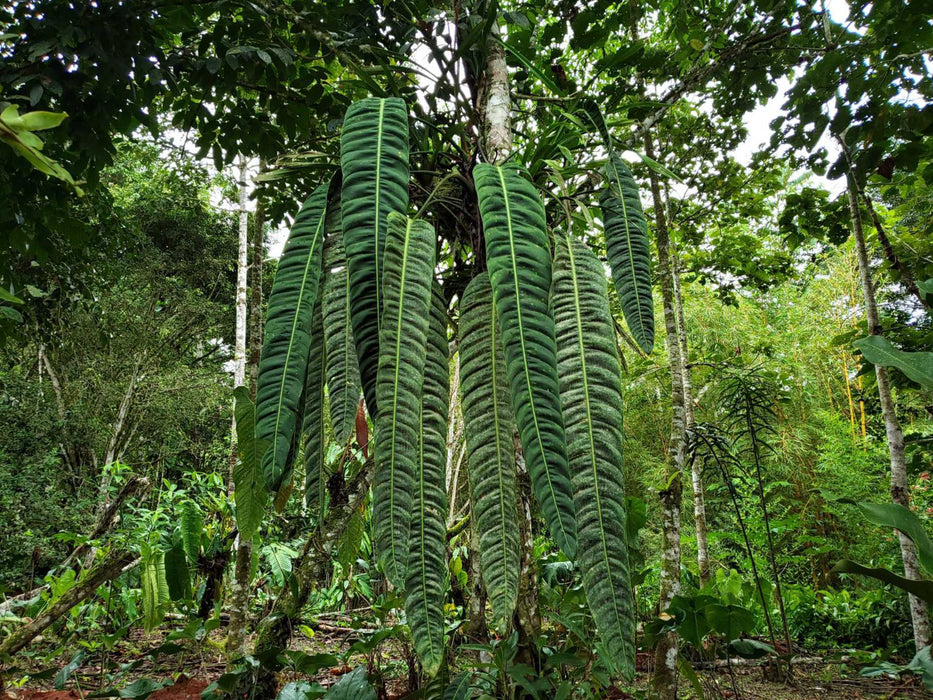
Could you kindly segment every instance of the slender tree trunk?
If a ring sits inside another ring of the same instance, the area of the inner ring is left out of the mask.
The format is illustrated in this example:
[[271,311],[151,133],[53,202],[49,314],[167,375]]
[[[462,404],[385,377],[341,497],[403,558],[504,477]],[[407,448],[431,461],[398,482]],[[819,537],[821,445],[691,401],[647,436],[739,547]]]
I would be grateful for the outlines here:
[[[661,561],[659,607],[662,612],[666,611],[673,597],[679,593],[681,581],[681,537],[682,475],[686,451],[686,416],[684,386],[684,365],[678,332],[668,224],[657,174],[649,171],[656,231],[656,240],[659,262],[658,267],[667,340],[666,342],[672,382],[672,412],[671,435],[664,489],[660,493],[662,508],[663,542]],[[676,699],[678,650],[676,633],[659,636],[655,649],[655,665],[651,683],[652,694],[657,698]],[[645,153],[650,159],[655,157],[651,131],[644,131]]]
[[[264,213],[261,199],[257,200],[252,236],[249,235],[249,216],[246,205],[247,197],[245,159],[240,160],[240,263],[244,262],[242,249],[244,230],[244,221],[251,261],[249,265],[251,293],[247,319],[245,295],[243,300],[244,308],[239,307],[239,287],[238,292],[237,322],[248,321],[249,356],[246,362],[246,338],[242,338],[242,363],[240,385],[248,378],[251,396],[255,402],[262,337],[262,280]],[[249,605],[253,543],[238,536],[236,540],[236,557],[231,588],[229,619],[226,653],[229,664],[244,655],[249,623]],[[237,343],[241,342],[238,334]],[[238,280],[240,270],[238,264]]]
[[[247,162],[245,157],[240,156],[238,160],[239,172],[239,224],[237,266],[237,281],[235,301],[234,380],[234,388],[245,385],[246,363],[247,302],[247,274],[249,262],[249,247],[246,172]],[[233,469],[237,460],[235,420],[233,417],[231,431],[231,450],[229,455],[227,489],[229,495],[233,493]]]
[[[249,312],[249,347],[248,370],[250,386],[250,392],[254,400],[256,395],[259,367],[263,338],[263,317],[262,313],[263,295],[263,268],[264,258],[265,208],[263,198],[257,196],[251,244],[250,283],[251,294]],[[262,174],[266,168],[266,162],[261,159],[259,165],[259,173]]]
[[[672,268],[678,329],[683,367],[682,378],[683,382],[685,430],[690,430],[695,424],[692,386],[681,283],[679,255],[675,252],[672,256]],[[706,516],[705,496],[701,460],[693,460],[691,464],[691,473],[697,548],[697,558],[700,583],[704,585],[709,581],[710,571],[708,544],[708,530]]]
[[[903,433],[897,417],[887,369],[877,364],[875,368],[879,397],[889,450],[891,472],[890,479],[892,501],[909,509],[910,504]],[[882,330],[874,291],[864,233],[858,203],[858,188],[854,177],[850,171],[847,178],[848,182],[847,192],[857,255],[859,271],[864,297],[869,334],[880,335]],[[930,623],[926,605],[921,599],[910,594],[909,600],[915,644],[918,651],[931,642]],[[914,579],[922,578],[915,548],[912,540],[898,532],[905,576]]]

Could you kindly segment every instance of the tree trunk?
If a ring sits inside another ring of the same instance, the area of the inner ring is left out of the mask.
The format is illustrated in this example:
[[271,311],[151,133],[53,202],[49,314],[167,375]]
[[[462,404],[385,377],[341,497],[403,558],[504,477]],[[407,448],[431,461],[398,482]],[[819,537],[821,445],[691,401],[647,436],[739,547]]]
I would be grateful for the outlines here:
[[[891,472],[890,479],[892,501],[909,509],[910,504],[905,454],[904,437],[897,416],[887,369],[877,364],[875,368],[879,397],[889,450]],[[862,223],[858,205],[858,187],[851,171],[847,177],[847,192],[860,276],[864,296],[869,334],[880,335],[882,331],[877,307]],[[909,600],[915,644],[918,651],[931,642],[930,625],[926,604],[920,599],[910,594]],[[922,578],[914,544],[909,538],[898,532],[905,576],[914,579]]]
[[[263,338],[263,316],[262,312],[263,296],[263,272],[264,254],[265,210],[263,198],[257,196],[251,245],[250,282],[251,294],[249,312],[249,347],[248,370],[250,385],[250,392],[254,400],[256,396],[259,367]],[[262,174],[266,168],[265,161],[261,159],[259,165],[259,173]]]
[[[692,383],[690,373],[689,359],[680,271],[679,256],[675,251],[672,255],[672,268],[678,329],[683,367],[682,377],[683,381],[685,430],[689,430],[695,425]],[[708,543],[708,530],[706,518],[705,496],[701,460],[693,460],[691,467],[692,486],[697,547],[698,572],[701,586],[709,582],[710,570]]]
[[[666,333],[666,343],[672,383],[672,414],[671,435],[664,489],[660,493],[662,508],[663,542],[661,561],[659,607],[661,612],[666,611],[672,598],[680,592],[682,477],[686,446],[686,416],[684,386],[684,367],[677,325],[673,274],[671,268],[671,258],[669,232],[658,178],[654,171],[649,171],[655,220],[658,266]],[[677,674],[678,650],[676,633],[669,633],[658,638],[655,650],[655,666],[651,682],[652,693],[657,698],[674,699],[677,693]],[[655,157],[651,132],[645,131],[645,154],[650,158]]]
[[[244,230],[247,240],[251,260],[249,266],[251,291],[248,318],[249,358],[246,363],[246,337],[237,336],[238,349],[243,366],[240,370],[241,376],[237,386],[245,382],[248,374],[250,393],[255,402],[262,341],[262,268],[264,248],[264,211],[261,199],[257,200],[252,236],[249,235],[249,215],[247,209],[247,195],[245,159],[240,160],[240,245],[238,265],[238,283],[241,269],[246,269],[243,247]],[[249,624],[249,601],[252,561],[252,541],[236,538],[236,558],[231,589],[228,634],[226,642],[226,655],[229,664],[243,656]],[[247,314],[245,294],[243,300],[244,307],[240,309],[240,291],[238,286],[237,301],[237,322],[247,322]],[[260,172],[263,166],[260,162]]]

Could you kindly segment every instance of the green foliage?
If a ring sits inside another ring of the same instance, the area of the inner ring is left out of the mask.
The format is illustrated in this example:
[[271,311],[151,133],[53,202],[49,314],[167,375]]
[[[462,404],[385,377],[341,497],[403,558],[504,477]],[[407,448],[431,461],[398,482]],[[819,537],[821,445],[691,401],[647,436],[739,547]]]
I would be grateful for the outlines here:
[[621,372],[606,291],[605,273],[600,262],[586,246],[577,242],[559,241],[555,262],[550,302],[556,328],[558,370],[563,417],[566,428],[568,461],[571,474],[578,535],[577,561],[581,569],[588,600],[611,665],[626,678],[634,676],[635,626],[626,537],[625,495],[622,474],[622,413]]
[[446,583],[446,528],[444,515],[447,510],[445,475],[447,455],[447,429],[449,398],[449,369],[446,304],[440,286],[434,283],[431,302],[418,438],[418,459],[414,482],[405,586],[405,609],[415,648],[426,674],[431,677],[436,675],[445,657],[444,633],[445,629],[444,602]]
[[341,194],[341,209],[344,244],[348,265],[348,283],[353,291],[350,300],[350,316],[366,403],[371,416],[378,417],[376,389],[382,331],[384,272],[383,258],[387,235],[387,215],[391,212],[406,213],[408,206],[408,120],[406,104],[401,100],[371,98],[352,103],[345,116],[341,136],[341,167],[343,178]]
[[611,151],[606,167],[607,184],[600,196],[600,205],[604,220],[606,248],[615,286],[618,293],[627,324],[636,341],[644,352],[650,353],[654,344],[654,309],[651,290],[649,245],[647,235],[647,222],[643,213],[637,185],[627,164],[615,153]]
[[477,195],[485,232],[487,263],[501,330],[513,409],[536,499],[552,536],[568,557],[575,556],[577,545],[576,527],[566,454],[565,438],[558,396],[556,345],[553,320],[547,307],[551,280],[551,265],[543,206],[533,186],[515,168],[478,164],[474,170]]
[[476,523],[483,578],[496,621],[502,627],[507,625],[516,604],[520,563],[518,531],[515,525],[518,519],[514,443],[514,420],[508,394],[506,368],[488,274],[482,272],[468,284],[460,303],[460,346],[462,403],[466,441],[469,452],[469,474],[473,514]]
[[385,411],[376,417],[376,472],[373,488],[373,533],[376,552],[389,580],[400,587],[405,583],[414,484],[418,468],[418,434],[421,428],[421,405],[434,269],[435,240],[433,227],[423,221],[412,221],[400,214],[390,212],[382,286],[384,303],[379,345],[380,353],[376,396]]
[[[263,473],[269,492],[275,492],[289,479],[300,428],[297,424],[312,343],[310,334],[317,302],[322,263],[321,259],[329,184],[318,187],[302,206],[291,229],[276,275],[268,305],[256,400],[256,436],[269,444],[262,460]],[[317,351],[323,353],[323,344],[315,344]]]

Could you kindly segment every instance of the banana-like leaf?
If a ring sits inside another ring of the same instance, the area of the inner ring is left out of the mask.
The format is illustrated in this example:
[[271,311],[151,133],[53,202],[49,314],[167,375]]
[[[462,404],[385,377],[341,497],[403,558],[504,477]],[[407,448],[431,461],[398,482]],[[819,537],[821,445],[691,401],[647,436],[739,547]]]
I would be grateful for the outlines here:
[[[322,305],[320,299],[314,308],[311,330],[311,341],[305,383],[303,421],[302,428],[303,456],[305,473],[304,492],[305,504],[313,516],[323,516],[327,492],[326,488],[327,476],[325,469],[325,375],[324,367],[325,355]],[[319,525],[324,518],[319,517]]]
[[350,320],[350,290],[346,258],[343,247],[339,207],[332,207],[328,214],[323,256],[324,276],[322,282],[322,295],[326,352],[326,380],[329,400],[331,423],[337,442],[345,446],[353,434],[361,390],[359,368]]
[[378,401],[382,408],[376,418],[376,467],[373,490],[373,529],[375,550],[389,581],[398,588],[404,587],[408,553],[408,540],[414,480],[418,469],[418,434],[421,428],[420,414],[435,258],[436,239],[432,225],[422,221],[413,221],[400,214],[392,213],[388,215],[388,226],[383,283],[384,299],[377,387]]
[[577,546],[576,525],[566,453],[564,429],[559,400],[554,322],[547,305],[551,281],[551,261],[547,235],[544,207],[533,185],[514,168],[480,164],[473,170],[485,236],[487,263],[501,330],[512,404],[536,500],[552,536],[567,556],[573,559]]
[[259,370],[256,409],[256,437],[270,443],[262,461],[263,474],[269,491],[277,492],[292,469],[290,462],[300,425],[299,415],[311,340],[310,333],[313,311],[318,298],[324,229],[329,185],[324,183],[306,200],[296,218],[280,260],[268,304],[264,341]]
[[367,408],[374,419],[378,415],[376,387],[379,357],[380,330],[383,306],[384,271],[383,258],[386,243],[387,217],[388,212],[406,213],[408,205],[409,154],[407,107],[400,98],[367,98],[352,104],[345,115],[341,140],[341,162],[343,177],[341,200],[343,236],[349,272],[351,321]]
[[627,678],[634,677],[635,620],[626,541],[626,518],[622,463],[622,418],[621,369],[602,265],[593,253],[582,243],[562,240],[558,242],[554,269],[551,302],[556,328],[560,394],[564,420],[578,531],[577,559],[589,604],[612,667]]
[[488,274],[484,272],[469,282],[460,302],[460,346],[462,402],[467,447],[469,452],[469,473],[472,507],[479,539],[479,551],[483,578],[497,624],[504,629],[511,619],[517,600],[520,560],[514,441],[514,419],[508,393],[508,382],[499,329]]
[[446,503],[445,476],[447,449],[447,428],[449,397],[449,368],[446,306],[440,286],[435,282],[433,290],[428,333],[421,408],[421,429],[418,438],[418,464],[413,491],[405,597],[406,613],[415,648],[426,674],[432,678],[438,672],[445,656],[444,635],[444,604],[446,561]]
[[654,317],[650,273],[650,253],[647,235],[647,223],[642,209],[637,185],[626,163],[614,153],[610,153],[606,168],[607,184],[599,199],[603,216],[607,254],[614,282],[628,327],[639,346],[648,354],[654,346]]
[[237,445],[240,459],[234,467],[233,476],[236,511],[236,522],[240,537],[250,541],[261,524],[265,506],[268,496],[262,468],[263,455],[268,451],[269,441],[256,436],[255,409],[248,388],[240,386],[235,389],[235,413],[237,436]]

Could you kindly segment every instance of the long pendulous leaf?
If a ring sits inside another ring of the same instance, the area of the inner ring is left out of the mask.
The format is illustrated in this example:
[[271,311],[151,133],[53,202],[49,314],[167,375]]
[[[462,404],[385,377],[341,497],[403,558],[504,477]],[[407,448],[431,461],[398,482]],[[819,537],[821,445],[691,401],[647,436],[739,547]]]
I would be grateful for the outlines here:
[[617,672],[629,678],[634,675],[635,623],[626,538],[626,519],[622,464],[622,418],[621,368],[615,341],[615,330],[609,306],[603,267],[594,254],[582,243],[559,241],[554,267],[551,302],[556,328],[560,390],[578,528],[577,562],[582,574],[586,595],[610,663]]
[[328,214],[323,256],[324,277],[322,283],[322,296],[326,350],[326,378],[332,427],[337,441],[340,445],[346,445],[354,433],[355,423],[361,392],[359,368],[350,320],[350,290],[346,259],[343,247],[339,207],[332,207]]
[[574,510],[566,454],[564,430],[559,401],[554,323],[548,307],[551,271],[544,207],[533,185],[514,168],[479,163],[473,171],[485,236],[487,263],[501,330],[512,404],[536,500],[553,537],[567,556],[573,559],[577,544]]
[[311,341],[312,314],[317,301],[321,271],[321,258],[329,185],[323,183],[303,204],[292,227],[280,261],[269,300],[263,347],[259,371],[256,406],[256,437],[270,444],[261,462],[268,491],[277,492],[291,469],[290,461],[300,426],[299,416]]
[[462,403],[467,447],[469,451],[469,472],[472,507],[479,539],[479,550],[483,578],[497,624],[507,626],[517,601],[520,561],[514,441],[515,424],[508,393],[508,381],[496,314],[488,274],[484,272],[469,282],[460,302],[460,348]]
[[404,586],[407,563],[409,526],[411,518],[413,484],[418,466],[418,434],[421,428],[420,411],[435,260],[436,241],[433,227],[423,221],[413,221],[400,214],[389,213],[385,260],[383,317],[381,328],[377,389],[378,401],[382,407],[376,419],[376,467],[373,490],[373,526],[375,550],[389,581],[398,588]]
[[311,341],[305,383],[302,435],[303,456],[305,476],[304,487],[304,495],[305,503],[312,516],[318,517],[321,525],[327,493],[326,489],[327,475],[325,469],[325,375],[324,369],[325,353],[322,304],[320,299],[313,312],[311,331]]
[[235,413],[239,459],[233,469],[234,499],[236,510],[236,522],[240,536],[247,540],[251,539],[260,526],[268,496],[262,470],[262,459],[268,448],[269,442],[256,436],[255,409],[248,388],[241,386],[234,389],[235,403]]
[[374,419],[378,415],[376,390],[382,310],[383,264],[387,226],[386,216],[390,212],[406,213],[408,204],[408,118],[405,102],[398,98],[368,98],[352,104],[345,115],[341,140],[341,162],[343,177],[341,204],[344,245],[349,271],[351,321],[367,408]]
[[445,481],[449,395],[449,374],[446,305],[441,288],[435,281],[432,296],[431,315],[428,333],[421,407],[421,430],[418,439],[418,468],[414,484],[407,573],[405,591],[405,609],[415,648],[427,676],[435,676],[444,660],[444,605],[446,561],[446,500]]
[[606,249],[613,279],[628,327],[636,341],[645,353],[650,353],[654,344],[654,317],[650,273],[650,253],[647,235],[647,222],[643,213],[637,185],[627,164],[614,153],[610,153],[606,168],[607,183],[599,199],[604,221]]

